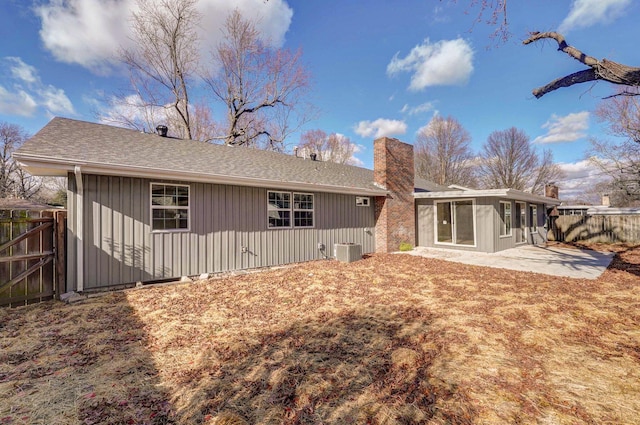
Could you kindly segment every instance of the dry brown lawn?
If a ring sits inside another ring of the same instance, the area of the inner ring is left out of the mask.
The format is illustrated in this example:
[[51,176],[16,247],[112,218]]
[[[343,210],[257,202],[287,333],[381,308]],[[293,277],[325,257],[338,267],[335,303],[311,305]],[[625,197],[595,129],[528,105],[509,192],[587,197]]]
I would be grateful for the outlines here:
[[21,308],[0,310],[0,424],[496,424],[640,424],[640,248],[620,250],[611,267],[597,280],[581,280],[471,266],[399,254],[375,255],[351,264],[321,261],[240,276],[112,293],[71,305],[53,302]]

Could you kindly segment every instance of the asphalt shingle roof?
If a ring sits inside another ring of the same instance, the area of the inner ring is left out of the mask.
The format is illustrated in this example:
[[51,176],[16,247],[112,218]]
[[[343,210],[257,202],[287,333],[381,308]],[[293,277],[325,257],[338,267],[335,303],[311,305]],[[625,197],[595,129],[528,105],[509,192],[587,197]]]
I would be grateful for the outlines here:
[[[16,158],[38,157],[47,161],[83,164],[98,164],[104,167],[112,166],[119,170],[117,174],[126,174],[126,167],[145,168],[156,171],[195,173],[211,176],[214,182],[216,176],[223,176],[263,180],[275,183],[281,182],[328,186],[353,190],[381,191],[374,183],[372,170],[359,167],[306,159],[280,153],[243,147],[234,147],[190,140],[176,139],[107,125],[56,117],[25,143],[15,154]],[[428,190],[437,190],[433,183],[418,179],[416,183]]]

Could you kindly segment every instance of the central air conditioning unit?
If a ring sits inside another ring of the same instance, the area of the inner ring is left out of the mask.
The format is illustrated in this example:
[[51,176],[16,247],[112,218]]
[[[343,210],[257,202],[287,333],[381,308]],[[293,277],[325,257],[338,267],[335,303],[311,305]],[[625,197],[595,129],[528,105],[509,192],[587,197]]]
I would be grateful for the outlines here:
[[337,243],[334,247],[334,253],[335,257],[338,261],[347,262],[353,262],[362,259],[362,248],[360,244],[348,243]]

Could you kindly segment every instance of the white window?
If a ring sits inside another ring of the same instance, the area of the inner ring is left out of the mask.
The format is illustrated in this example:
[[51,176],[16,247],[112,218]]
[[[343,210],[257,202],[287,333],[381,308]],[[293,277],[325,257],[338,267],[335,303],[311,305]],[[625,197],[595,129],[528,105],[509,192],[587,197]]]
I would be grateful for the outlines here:
[[268,228],[286,228],[291,227],[291,193],[287,192],[268,191]]
[[293,193],[294,201],[294,227],[314,227],[314,194],[297,193]]
[[370,198],[368,197],[362,197],[356,196],[356,206],[360,206],[367,207],[370,205]]
[[190,198],[190,187],[187,185],[167,184],[161,183],[151,183],[151,225],[152,231],[188,231],[190,228],[190,216],[189,212]]
[[535,205],[530,205],[530,220],[531,232],[537,232],[538,220],[537,210],[537,206]]
[[454,201],[436,202],[436,212],[435,216],[436,222],[436,243],[459,245],[475,246],[475,203],[471,200],[460,200]]
[[267,207],[268,221],[268,228],[273,229],[279,228],[302,227],[314,227],[314,195],[305,193],[295,193],[279,191],[268,191],[268,203]]
[[512,236],[512,219],[511,202],[500,201],[500,221],[501,219],[500,228],[500,236]]

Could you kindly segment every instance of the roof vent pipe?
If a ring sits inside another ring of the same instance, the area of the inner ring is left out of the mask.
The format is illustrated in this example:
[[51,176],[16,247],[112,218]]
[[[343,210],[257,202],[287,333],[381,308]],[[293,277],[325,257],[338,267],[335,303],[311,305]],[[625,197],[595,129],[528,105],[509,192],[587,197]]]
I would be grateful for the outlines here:
[[298,157],[298,148],[299,150],[298,146],[294,146],[293,148],[294,156],[297,157]]
[[310,154],[310,158],[312,161],[316,161],[317,159],[317,155],[316,153],[312,153]]
[[158,125],[156,128],[157,134],[161,136],[162,137],[167,137],[168,129],[168,127],[164,125]]

